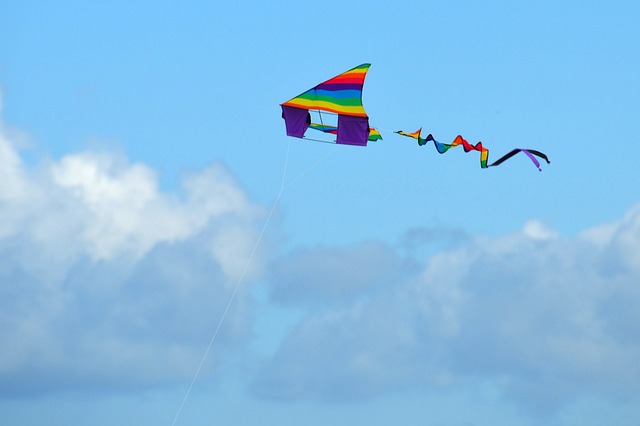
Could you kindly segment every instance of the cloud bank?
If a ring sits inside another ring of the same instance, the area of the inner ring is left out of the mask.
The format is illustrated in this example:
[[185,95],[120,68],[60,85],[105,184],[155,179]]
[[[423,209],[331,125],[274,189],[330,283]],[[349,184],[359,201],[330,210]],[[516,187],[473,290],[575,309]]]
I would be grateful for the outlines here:
[[[615,400],[638,397],[640,393],[640,320],[640,204],[618,222],[587,230],[575,238],[565,239],[536,220],[525,224],[520,232],[498,238],[458,239],[458,246],[423,257],[407,257],[394,247],[377,244],[341,249],[309,248],[282,260],[271,279],[273,302],[296,306],[308,305],[310,297],[319,299],[315,309],[289,332],[274,355],[267,360],[251,390],[261,397],[286,400],[307,399],[333,400],[367,398],[402,391],[445,389],[490,383],[506,397],[533,409],[552,410],[585,396]],[[303,275],[300,270],[321,272]]]
[[[132,164],[123,157],[107,153],[80,152],[30,169],[24,163],[4,128],[0,129],[0,339],[0,393],[11,395],[42,393],[52,390],[86,388],[127,390],[189,380],[248,260],[257,236],[255,224],[264,220],[264,209],[251,204],[228,170],[218,163],[184,178],[180,195],[165,193],[159,188],[156,173],[144,164]],[[250,282],[261,270],[261,256],[256,256],[217,340],[217,349],[207,364],[209,370],[225,357],[227,345],[239,346],[249,336],[251,320]]]

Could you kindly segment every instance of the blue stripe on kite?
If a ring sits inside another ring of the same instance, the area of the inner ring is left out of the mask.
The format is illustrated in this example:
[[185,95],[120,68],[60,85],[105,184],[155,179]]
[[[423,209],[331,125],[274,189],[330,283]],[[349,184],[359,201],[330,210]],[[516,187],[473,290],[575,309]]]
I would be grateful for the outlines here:
[[325,96],[342,99],[349,98],[360,99],[362,91],[357,90],[341,90],[337,91],[321,89],[316,89],[315,92],[318,96]]

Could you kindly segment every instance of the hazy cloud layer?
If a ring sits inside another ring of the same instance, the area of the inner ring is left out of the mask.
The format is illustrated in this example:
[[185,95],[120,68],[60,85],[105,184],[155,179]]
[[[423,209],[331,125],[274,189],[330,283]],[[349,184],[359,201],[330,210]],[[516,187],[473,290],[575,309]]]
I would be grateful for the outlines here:
[[[535,220],[524,225],[521,232],[498,238],[459,239],[458,247],[439,251],[417,260],[413,266],[400,251],[374,244],[340,249],[308,248],[281,261],[279,275],[271,278],[273,299],[291,305],[308,305],[311,298],[318,297],[323,308],[315,311],[291,330],[254,383],[253,390],[262,397],[288,399],[325,399],[361,398],[403,390],[449,387],[489,382],[506,395],[532,408],[558,406],[584,395],[612,398],[637,397],[640,392],[640,320],[640,206],[635,206],[620,221],[590,230],[575,238],[565,239]],[[303,275],[301,269],[320,272]],[[344,303],[345,295],[350,295],[350,303]]]
[[[0,129],[0,342],[0,394],[30,394],[65,388],[129,389],[189,380],[242,272],[256,240],[255,221],[263,222],[264,211],[250,204],[243,191],[221,164],[216,164],[184,178],[181,196],[161,192],[154,171],[142,164],[133,164],[113,154],[84,152],[32,168],[26,167],[4,129]],[[251,322],[248,293],[249,283],[244,283],[227,318],[207,366],[215,365],[230,343],[237,347],[249,334]],[[259,255],[252,262],[245,281],[252,281],[263,262]]]

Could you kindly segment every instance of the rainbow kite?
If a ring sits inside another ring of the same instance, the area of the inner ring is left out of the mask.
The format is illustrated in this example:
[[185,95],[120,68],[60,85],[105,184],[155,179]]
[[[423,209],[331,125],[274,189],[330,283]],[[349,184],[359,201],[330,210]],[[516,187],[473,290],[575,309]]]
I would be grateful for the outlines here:
[[[383,139],[378,129],[369,126],[369,119],[363,107],[362,98],[363,86],[370,64],[362,64],[324,82],[281,104],[283,118],[285,122],[287,136],[306,138],[305,133],[309,128],[329,134],[336,135],[335,143],[362,146],[366,146],[368,141],[373,141]],[[420,129],[412,133],[398,131],[394,132],[417,140],[420,147],[432,141],[440,154],[446,153],[451,148],[461,145],[465,152],[476,151],[480,153],[480,164],[483,169],[499,165],[522,151],[540,171],[540,163],[537,157],[551,163],[545,153],[532,149],[515,148],[492,163],[488,163],[488,150],[480,141],[473,146],[459,134],[450,144],[441,143],[435,140],[431,134],[422,139]],[[337,115],[337,125],[325,123],[322,118],[322,113]],[[320,119],[320,123],[311,123],[311,112],[317,113]]]
[[337,114],[338,118],[336,129],[336,143],[353,145],[366,146],[370,131],[368,118],[362,103],[362,91],[366,74],[371,64],[363,64],[332,78],[281,104],[282,112],[286,127],[287,135],[300,138],[304,137],[306,131],[311,125],[309,110]]

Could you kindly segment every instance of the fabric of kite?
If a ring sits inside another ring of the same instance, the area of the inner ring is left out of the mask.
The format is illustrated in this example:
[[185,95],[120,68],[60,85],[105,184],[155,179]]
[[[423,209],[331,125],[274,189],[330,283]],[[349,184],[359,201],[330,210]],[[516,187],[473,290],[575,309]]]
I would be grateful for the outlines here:
[[362,91],[366,75],[371,64],[362,64],[314,87],[282,104],[282,116],[285,121],[287,135],[300,138],[304,137],[306,131],[311,125],[309,110],[321,112],[322,111],[339,115],[336,131],[336,143],[352,145],[366,146],[369,139],[370,131],[368,118],[362,103]]
[[481,168],[493,167],[498,165],[522,151],[534,164],[541,172],[540,163],[536,157],[542,158],[549,164],[550,162],[547,156],[542,152],[532,149],[515,148],[492,163],[488,165],[488,149],[483,146],[481,141],[474,145],[472,145],[459,134],[451,144],[440,143],[430,134],[425,138],[421,138],[421,128],[415,132],[409,133],[401,131],[395,133],[416,139],[420,147],[431,141],[434,142],[437,151],[442,155],[451,148],[461,145],[465,152],[476,151],[480,152],[480,162]]

